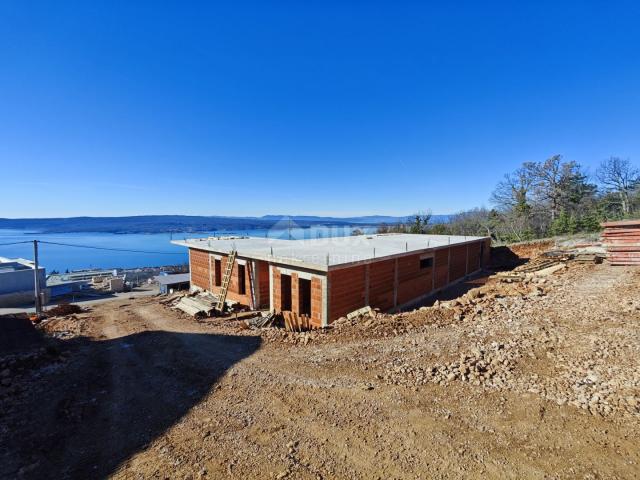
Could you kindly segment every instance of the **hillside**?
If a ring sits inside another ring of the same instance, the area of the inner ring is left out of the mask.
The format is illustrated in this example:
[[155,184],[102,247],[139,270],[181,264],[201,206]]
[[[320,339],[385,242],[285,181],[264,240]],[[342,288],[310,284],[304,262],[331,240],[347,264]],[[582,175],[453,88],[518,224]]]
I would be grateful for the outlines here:
[[[0,219],[0,229],[30,230],[48,233],[96,232],[111,233],[154,233],[177,232],[202,232],[220,230],[241,230],[298,227],[324,226],[376,225],[383,223],[399,223],[408,217],[370,216],[341,218],[337,217],[269,215],[261,217],[190,216],[182,215],[146,215],[144,216],[106,217],[93,217]],[[446,216],[433,216],[441,221]]]

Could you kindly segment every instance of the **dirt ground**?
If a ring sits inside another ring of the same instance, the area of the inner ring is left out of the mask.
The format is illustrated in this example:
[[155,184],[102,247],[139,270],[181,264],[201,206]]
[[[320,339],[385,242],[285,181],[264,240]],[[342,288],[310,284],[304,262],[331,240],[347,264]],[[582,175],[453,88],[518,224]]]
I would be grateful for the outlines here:
[[159,304],[157,298],[119,300],[94,306],[86,313],[49,321],[42,329],[48,336],[29,349],[0,358],[0,478],[185,478],[406,479],[505,478],[627,479],[640,478],[640,269],[601,265],[575,265],[549,276],[513,283],[491,281],[461,297],[408,313],[340,322],[329,332],[285,333],[279,330],[248,330],[240,320],[198,322]]

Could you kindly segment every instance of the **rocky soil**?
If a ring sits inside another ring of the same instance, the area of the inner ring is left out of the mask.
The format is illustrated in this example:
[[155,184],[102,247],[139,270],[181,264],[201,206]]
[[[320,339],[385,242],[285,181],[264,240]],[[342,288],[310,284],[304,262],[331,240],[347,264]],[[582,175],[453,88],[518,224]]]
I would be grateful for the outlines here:
[[495,278],[459,298],[409,312],[339,321],[326,332],[288,333],[278,329],[251,330],[240,320],[195,321],[159,304],[157,299],[120,300],[95,306],[91,312],[50,320],[39,326],[47,341],[30,351],[0,357],[0,478],[278,478],[282,479],[387,478],[640,478],[640,269],[575,264],[547,276],[529,276],[523,281],[508,282]]

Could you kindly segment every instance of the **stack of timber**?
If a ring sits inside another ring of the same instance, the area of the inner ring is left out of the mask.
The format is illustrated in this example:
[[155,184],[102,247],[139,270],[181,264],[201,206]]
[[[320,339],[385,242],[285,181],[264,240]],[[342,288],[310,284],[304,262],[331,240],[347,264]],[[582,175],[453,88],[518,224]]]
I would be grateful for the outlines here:
[[586,252],[582,253],[575,254],[573,261],[577,263],[589,264],[593,263],[598,264],[602,263],[603,258],[601,254],[590,252]]
[[282,314],[284,318],[285,328],[287,331],[298,332],[307,331],[313,328],[311,324],[310,317],[307,315],[298,315],[293,312],[289,311],[283,311]]
[[609,263],[613,265],[640,265],[640,220],[624,220],[626,221],[606,222],[602,224],[603,230],[602,236]]
[[495,277],[505,281],[518,281],[536,275],[546,275],[551,274],[565,267],[567,261],[571,259],[573,255],[569,255],[563,252],[562,254],[546,255],[542,255],[518,267],[511,271],[497,273]]

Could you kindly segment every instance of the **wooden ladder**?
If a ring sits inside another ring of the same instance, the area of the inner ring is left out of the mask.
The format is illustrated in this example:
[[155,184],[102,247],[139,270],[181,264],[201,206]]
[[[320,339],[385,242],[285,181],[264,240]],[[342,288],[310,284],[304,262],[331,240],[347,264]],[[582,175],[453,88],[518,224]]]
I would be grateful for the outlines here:
[[224,309],[227,294],[229,286],[233,268],[237,252],[236,250],[232,250],[227,258],[227,262],[225,267],[225,271],[223,277],[221,287],[215,307],[216,311],[222,312]]
[[251,305],[250,306],[251,310],[257,310],[255,290],[254,277],[254,272],[252,263],[249,259],[247,262],[247,267],[249,275],[250,293],[250,301]]

